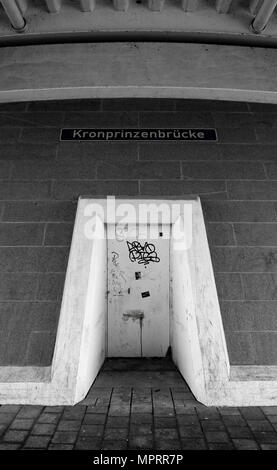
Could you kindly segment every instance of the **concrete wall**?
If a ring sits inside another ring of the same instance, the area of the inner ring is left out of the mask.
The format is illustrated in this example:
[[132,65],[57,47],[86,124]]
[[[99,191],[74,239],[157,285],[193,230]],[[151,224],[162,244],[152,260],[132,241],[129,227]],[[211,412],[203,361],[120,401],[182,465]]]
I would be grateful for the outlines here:
[[[277,107],[272,105],[176,100],[106,100],[1,104],[0,110],[0,365],[50,365],[52,358],[65,273],[78,195],[129,195],[169,196],[200,195],[203,205],[231,364],[277,364],[277,165],[276,161],[277,141]],[[219,143],[73,143],[59,142],[60,127],[85,127],[217,127]]]

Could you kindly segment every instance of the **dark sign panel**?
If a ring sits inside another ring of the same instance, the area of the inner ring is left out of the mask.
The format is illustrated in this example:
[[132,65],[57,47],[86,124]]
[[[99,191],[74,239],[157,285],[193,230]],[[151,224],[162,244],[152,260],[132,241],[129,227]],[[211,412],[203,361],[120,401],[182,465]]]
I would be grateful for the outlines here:
[[65,141],[124,141],[128,140],[139,141],[212,141],[217,141],[217,134],[215,129],[187,128],[164,128],[142,129],[114,129],[81,128],[68,128],[62,129],[61,133],[60,140]]

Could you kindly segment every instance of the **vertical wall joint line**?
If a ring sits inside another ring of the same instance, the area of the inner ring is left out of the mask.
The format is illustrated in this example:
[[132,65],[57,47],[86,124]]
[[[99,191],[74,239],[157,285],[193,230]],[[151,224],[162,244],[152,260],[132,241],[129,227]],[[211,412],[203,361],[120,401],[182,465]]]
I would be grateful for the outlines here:
[[216,11],[219,13],[223,14],[228,13],[229,10],[231,6],[232,2],[232,0],[216,0]]
[[95,0],[80,0],[80,5],[83,12],[92,12],[94,10],[95,6]]
[[193,12],[197,10],[198,6],[198,0],[182,0],[182,7],[185,12]]
[[61,8],[61,0],[45,0],[46,2],[47,7],[50,13],[59,13],[59,12]]
[[148,0],[148,6],[150,10],[155,11],[162,11],[162,10],[164,6],[165,0]]
[[115,9],[119,11],[127,11],[129,7],[129,0],[113,0],[113,4]]

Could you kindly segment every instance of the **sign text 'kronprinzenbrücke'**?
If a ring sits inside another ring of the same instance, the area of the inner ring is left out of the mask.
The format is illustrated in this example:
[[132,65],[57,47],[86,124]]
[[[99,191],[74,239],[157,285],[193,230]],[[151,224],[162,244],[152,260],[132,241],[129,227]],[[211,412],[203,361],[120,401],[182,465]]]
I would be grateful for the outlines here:
[[164,128],[138,129],[130,128],[126,129],[114,128],[110,129],[104,128],[100,129],[94,128],[66,128],[61,130],[60,140],[65,141],[144,141],[217,141],[217,136],[216,129],[186,128]]

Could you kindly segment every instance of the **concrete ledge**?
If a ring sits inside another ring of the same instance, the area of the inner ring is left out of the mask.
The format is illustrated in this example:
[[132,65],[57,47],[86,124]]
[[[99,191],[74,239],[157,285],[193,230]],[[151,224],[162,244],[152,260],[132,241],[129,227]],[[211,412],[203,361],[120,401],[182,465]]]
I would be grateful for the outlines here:
[[28,366],[24,367],[6,366],[2,366],[0,369],[0,383],[3,382],[49,382],[51,379],[51,367],[36,367]]
[[275,49],[185,43],[133,43],[109,42],[105,43],[59,44],[0,48],[1,75],[0,80],[0,102],[25,101],[57,99],[141,97],[230,100],[254,102],[277,103],[277,57]]
[[230,366],[230,381],[248,381],[250,380],[255,381],[268,381],[273,380],[277,381],[277,366],[258,366],[252,365],[254,366]]

